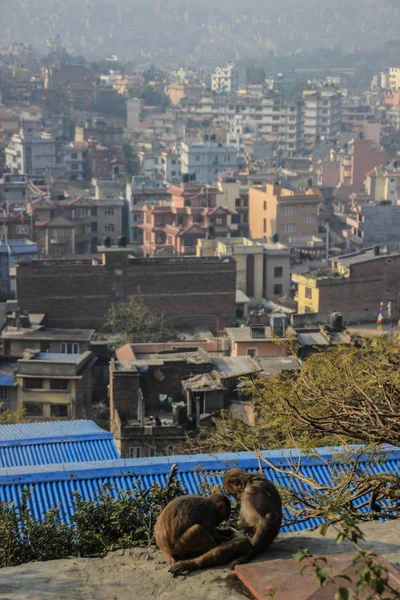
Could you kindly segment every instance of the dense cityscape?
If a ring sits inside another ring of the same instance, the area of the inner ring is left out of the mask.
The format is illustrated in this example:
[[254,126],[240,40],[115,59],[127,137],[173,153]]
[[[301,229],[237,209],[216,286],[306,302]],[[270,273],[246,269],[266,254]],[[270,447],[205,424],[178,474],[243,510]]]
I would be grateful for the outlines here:
[[[234,2],[228,15],[206,2],[202,10],[183,0],[141,6],[130,32],[127,28],[128,2],[104,3],[103,12],[87,0],[61,25],[66,7],[45,1],[36,12],[16,0],[0,25],[0,546],[15,550],[21,537],[31,549],[0,551],[0,567],[8,567],[12,587],[12,567],[29,561],[100,555],[110,550],[158,545],[175,577],[196,569],[234,562],[237,577],[258,598],[300,598],[270,575],[274,596],[256,595],[254,565],[243,565],[268,548],[276,536],[339,523],[349,543],[358,543],[354,522],[397,518],[400,454],[396,446],[399,432],[400,236],[400,70],[395,32],[399,18],[396,4],[369,2],[356,28],[352,10],[338,0],[334,7],[314,2],[314,22],[322,21],[325,28],[301,32],[306,10],[289,1],[269,12],[255,5],[247,11]],[[93,593],[89,598],[190,598],[177,583],[178,594],[162,595],[163,581],[134,595],[121,595]],[[229,593],[209,579],[194,600],[243,597],[243,587]],[[318,583],[340,593],[317,597],[348,599],[333,575],[321,575],[319,563],[304,555],[316,570]],[[23,532],[9,518],[12,502],[23,505],[27,485],[31,487]],[[217,528],[230,517],[230,497],[240,502],[241,539],[232,516],[228,530]],[[170,525],[190,497],[204,508],[187,509],[190,520]],[[72,594],[55,588],[42,598],[81,598],[79,585]],[[360,555],[385,588],[397,581],[390,564],[383,584],[368,559]],[[49,529],[40,543],[32,531],[45,514]],[[281,562],[293,556],[288,541],[279,555],[279,540],[273,558]],[[38,18],[46,22],[47,42],[33,24]],[[350,458],[334,458],[337,447],[353,452]],[[345,46],[346,30],[355,30],[352,45]],[[291,571],[292,590],[297,588],[298,567]],[[59,547],[51,546],[49,531],[57,532]],[[21,24],[18,14],[30,15],[32,23]],[[37,599],[19,582],[27,600]],[[134,555],[136,569],[142,569],[140,554]],[[392,458],[379,454],[390,444]],[[363,33],[374,16],[367,42]],[[378,481],[375,461],[383,461]],[[314,457],[301,453],[317,447]],[[372,579],[363,570],[366,587]]]

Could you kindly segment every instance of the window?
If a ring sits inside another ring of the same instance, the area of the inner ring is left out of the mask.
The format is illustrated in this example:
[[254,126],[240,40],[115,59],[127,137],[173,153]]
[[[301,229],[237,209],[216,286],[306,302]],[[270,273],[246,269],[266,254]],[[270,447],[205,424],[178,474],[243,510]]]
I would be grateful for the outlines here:
[[287,206],[283,207],[283,215],[285,216],[292,215],[296,214],[296,207],[292,206]]
[[218,226],[220,226],[224,225],[224,218],[222,217],[217,217],[215,220],[215,224]]
[[310,204],[305,205],[303,206],[304,210],[313,210],[315,206],[316,205]]
[[244,198],[243,201],[243,203],[244,207],[248,207],[248,198]]
[[283,267],[279,266],[274,268],[274,276],[275,278],[279,278],[283,277]]
[[246,351],[246,355],[252,357],[252,358],[256,358],[258,355],[258,349],[256,348],[247,348]]
[[71,159],[76,159],[78,158],[78,154],[76,153],[71,153]]
[[308,287],[306,287],[305,290],[305,297],[308,299],[312,299],[312,289]]
[[164,225],[164,221],[165,221],[163,216],[157,216],[156,219],[156,226],[162,226]]
[[68,391],[69,389],[69,381],[65,379],[54,379],[50,380],[50,388],[51,390],[60,391]]
[[43,379],[37,378],[27,378],[25,379],[24,380],[24,389],[26,390],[43,389]]
[[71,342],[64,342],[60,344],[60,347],[61,353],[70,354],[79,354],[80,350],[79,343]]
[[69,416],[69,406],[66,404],[60,404],[62,405],[54,404],[56,405],[51,405],[51,416],[60,418]]
[[307,223],[314,223],[315,219],[315,215],[307,214],[308,215],[304,215],[304,222]]
[[0,387],[0,399],[7,399],[8,393],[8,388],[6,387]]
[[63,229],[58,229],[57,235],[58,237],[58,239],[65,239],[69,237],[69,230],[65,228],[61,228]]
[[311,308],[307,306],[305,308],[305,313],[311,313],[313,312],[312,308]]
[[198,162],[200,161],[200,155],[196,155],[195,157],[195,161]]
[[263,219],[263,233],[266,234],[267,232],[267,220],[265,219]]
[[236,208],[239,208],[241,205],[241,200],[240,198],[236,198],[235,200],[235,204]]
[[55,256],[60,256],[64,255],[66,250],[64,247],[60,246],[54,246],[51,251],[51,254]]
[[132,446],[134,447],[129,447],[129,452],[130,458],[141,458],[141,446]]
[[173,177],[176,176],[176,172],[174,169],[171,173],[172,178]]
[[72,164],[71,166],[71,170],[73,171],[77,171],[78,169],[78,165],[76,164]]
[[283,227],[283,232],[288,233],[292,233],[296,232],[296,224],[284,224]]
[[105,216],[114,216],[114,208],[106,208],[104,212]]
[[23,234],[28,234],[29,232],[29,226],[27,225],[16,225],[16,234],[20,235]]
[[263,203],[263,210],[266,211],[267,209],[267,203],[265,200]]
[[26,416],[35,417],[39,417],[43,416],[43,404],[24,403],[24,406],[23,406]]
[[104,228],[104,231],[107,232],[114,232],[114,224],[110,223],[112,224],[106,224]]
[[74,210],[75,214],[75,218],[79,218],[86,217],[87,215],[87,209],[83,208],[78,208]]
[[176,159],[172,159],[171,163],[172,165],[176,165]]

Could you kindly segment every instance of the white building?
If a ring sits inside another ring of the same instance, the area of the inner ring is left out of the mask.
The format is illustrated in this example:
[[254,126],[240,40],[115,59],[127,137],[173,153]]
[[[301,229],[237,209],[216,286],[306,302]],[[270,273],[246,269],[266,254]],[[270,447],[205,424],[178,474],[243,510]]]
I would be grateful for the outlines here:
[[65,169],[63,160],[59,161],[56,151],[56,142],[54,138],[50,133],[44,132],[28,132],[22,129],[19,133],[13,135],[9,144],[6,148],[6,165],[12,174],[24,174],[39,177],[44,177],[49,173],[55,176],[64,176]]
[[75,141],[70,143],[65,147],[64,158],[66,174],[66,178],[72,180],[84,180],[88,179],[89,173],[89,144],[85,141],[79,142]]
[[197,182],[210,184],[214,182],[220,172],[237,169],[238,165],[238,155],[235,147],[225,145],[221,143],[217,143],[214,139],[206,140],[202,143],[182,143],[181,148],[181,171],[182,175],[187,175]]
[[341,95],[339,91],[333,88],[327,88],[318,90],[306,90],[303,92],[304,108],[304,133],[305,139],[308,143],[312,143],[322,136],[329,136],[337,134],[341,128]]
[[181,180],[181,174],[180,155],[176,152],[172,150],[165,150],[160,152],[139,152],[138,154],[141,170],[141,174],[149,178],[155,177],[159,180],[170,182],[176,182]]
[[240,158],[244,158],[244,142],[258,135],[258,122],[253,119],[246,119],[240,115],[237,115],[231,122],[226,138],[227,145],[235,147]]
[[238,71],[233,63],[228,63],[228,65],[224,67],[217,67],[211,77],[211,90],[218,94],[229,94],[236,93],[238,89],[239,85]]
[[212,120],[213,125],[217,127],[233,127],[239,116],[246,124],[255,123],[260,136],[272,134],[276,141],[278,150],[288,156],[301,152],[304,146],[304,110],[302,101],[292,102],[285,102],[279,94],[272,94],[261,98],[247,94],[233,99],[222,95],[210,96],[205,95],[199,98],[189,100],[183,103],[181,109],[187,117],[193,116]]

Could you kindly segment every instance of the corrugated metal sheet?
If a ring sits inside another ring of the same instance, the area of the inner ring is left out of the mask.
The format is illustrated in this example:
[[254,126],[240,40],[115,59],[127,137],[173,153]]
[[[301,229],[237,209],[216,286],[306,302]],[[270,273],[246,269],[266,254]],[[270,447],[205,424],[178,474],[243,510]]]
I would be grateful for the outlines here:
[[0,467],[24,467],[38,465],[80,463],[118,459],[119,455],[112,434],[103,430],[91,421],[82,420],[74,421],[31,423],[0,426]]
[[74,435],[84,435],[96,433],[105,433],[102,429],[92,421],[88,420],[76,420],[74,421],[55,421],[31,423],[22,423],[0,426],[0,441],[15,440],[24,440],[38,438],[61,437]]
[[13,386],[15,382],[15,378],[14,375],[8,374],[2,374],[4,375],[0,375],[0,386],[5,387],[9,387]]
[[[165,485],[171,465],[177,462],[179,469],[178,479],[188,493],[198,493],[200,483],[205,476],[208,482],[221,485],[223,472],[229,468],[236,466],[252,471],[258,470],[258,462],[251,454],[245,453],[216,455],[215,459],[207,455],[181,456],[136,460],[120,460],[71,465],[67,464],[63,465],[25,468],[0,469],[0,501],[13,502],[18,506],[22,491],[27,486],[32,487],[32,495],[30,505],[34,515],[40,519],[42,514],[52,506],[60,505],[62,517],[68,523],[72,512],[71,492],[78,491],[84,499],[94,499],[103,484],[107,483],[113,486],[112,494],[115,498],[121,490],[131,490],[136,488],[139,482],[143,489],[157,481],[161,486]],[[348,468],[332,460],[336,449],[320,449],[320,458],[301,457],[300,472],[324,484],[332,483],[328,463],[334,471]],[[383,463],[375,464],[364,461],[364,468],[371,473],[400,472],[400,450],[393,449]],[[295,450],[263,452],[272,462],[283,469],[288,470],[290,461],[299,457]],[[272,468],[265,468],[265,475],[276,483],[288,488],[302,485],[296,480],[292,480],[288,475],[276,473]],[[318,525],[319,521],[311,520],[307,523],[301,523],[283,528],[283,531],[299,531]]]

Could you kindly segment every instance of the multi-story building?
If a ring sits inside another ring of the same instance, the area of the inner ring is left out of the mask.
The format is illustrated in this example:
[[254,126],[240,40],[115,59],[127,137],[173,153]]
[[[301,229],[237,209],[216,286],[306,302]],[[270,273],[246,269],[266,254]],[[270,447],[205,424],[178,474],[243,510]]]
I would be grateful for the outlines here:
[[86,418],[91,417],[92,372],[92,368],[96,360],[90,351],[80,354],[68,354],[41,352],[33,351],[17,361],[17,367],[15,375],[17,386],[17,409],[24,409],[28,417],[38,420],[48,420],[52,418],[63,418],[67,419]]
[[399,90],[400,88],[400,67],[390,67],[389,72],[389,88],[393,90]]
[[32,132],[22,129],[19,133],[13,135],[9,144],[6,148],[6,165],[11,174],[16,174],[40,177],[44,177],[49,174],[56,176],[64,176],[65,167],[63,157],[58,157],[56,149],[56,141],[50,133],[44,132]]
[[143,216],[140,227],[143,232],[142,248],[145,255],[150,256],[160,254],[179,254],[190,255],[196,253],[196,243],[199,238],[212,237],[230,237],[237,234],[238,226],[236,212],[218,204],[218,189],[208,185],[202,185],[185,182],[178,186],[170,187],[171,202],[162,201],[153,205],[145,204],[141,209]]
[[363,190],[366,176],[371,170],[386,163],[386,153],[385,149],[376,145],[372,140],[364,139],[353,139],[343,148],[337,150],[331,149],[329,160],[325,161],[321,160],[316,167],[317,183],[318,186],[328,185],[333,186],[339,185],[344,186],[350,186],[357,190]]
[[248,215],[249,211],[248,206],[249,190],[249,186],[238,181],[226,178],[218,182],[218,188],[220,192],[219,204],[237,213],[238,237],[247,237],[249,228],[248,219]]
[[239,80],[238,71],[234,63],[229,63],[224,67],[217,67],[211,77],[211,88],[212,92],[219,94],[232,94],[238,91],[239,84]]
[[261,305],[263,298],[279,297],[289,294],[290,288],[290,250],[284,245],[277,243],[265,243],[255,242],[246,238],[231,238],[227,239],[198,239],[197,244],[197,256],[232,256],[236,262],[237,276],[237,289],[242,291],[249,299],[252,304]]
[[174,182],[181,180],[180,154],[172,149],[155,152],[139,152],[138,154],[142,175],[151,178],[155,176],[166,182]]
[[20,260],[32,260],[37,259],[37,244],[28,239],[2,239],[0,242],[0,297],[2,302],[9,298],[15,298],[16,294],[16,266]]
[[386,306],[388,302],[392,302],[393,318],[398,319],[398,311],[400,296],[400,292],[398,283],[400,275],[400,253],[381,253],[378,247],[373,249],[366,249],[357,253],[341,256],[331,261],[331,268],[325,271],[313,271],[309,274],[292,273],[292,279],[297,286],[298,313],[317,313],[327,316],[332,312],[340,310],[346,320],[376,322],[381,301]]
[[[62,200],[50,200],[44,197],[33,202],[30,208],[35,227],[35,232],[39,256],[60,256],[96,253],[98,245],[102,244],[104,237],[110,238],[110,243],[116,243],[123,232],[123,216],[125,208],[125,201],[116,194],[111,198],[97,196],[95,192],[94,196]],[[104,186],[99,188],[98,181],[96,187],[98,193]]]
[[97,117],[93,119],[87,119],[83,125],[76,125],[75,130],[75,142],[82,142],[92,140],[96,140],[106,146],[121,146],[123,143],[123,127],[112,125],[108,123],[103,117]]
[[373,114],[371,105],[362,101],[360,97],[352,96],[342,97],[341,108],[341,117],[343,129],[347,131],[351,131],[365,123],[366,120]]
[[143,213],[141,209],[146,202],[152,205],[167,203],[171,202],[171,194],[168,187],[165,183],[156,181],[145,176],[134,176],[131,181],[126,185],[126,197],[129,209],[129,226],[130,232],[129,239],[139,253],[143,242],[143,232],[141,226],[143,219]]
[[393,203],[389,200],[383,200],[379,202],[369,202],[357,203],[353,205],[350,215],[346,217],[346,224],[348,228],[341,232],[347,241],[347,247],[349,251],[360,249],[362,247],[370,247],[376,245],[384,245],[393,250],[400,248],[400,203]]
[[304,110],[302,101],[285,102],[279,93],[270,93],[269,95],[260,97],[249,95],[238,96],[234,98],[217,95],[213,96],[204,95],[200,98],[183,100],[180,109],[183,116],[206,120],[211,120],[215,126],[223,126],[228,128],[240,115],[245,122],[255,122],[260,136],[273,135],[277,146],[277,150],[285,155],[291,155],[300,152],[304,146]]
[[335,89],[329,88],[324,89],[312,90],[306,90],[303,92],[304,110],[304,133],[305,139],[309,144],[313,144],[323,136],[327,137],[336,135],[340,132],[341,126],[341,104],[342,98],[340,92]]
[[383,200],[387,200],[393,203],[395,203],[400,200],[400,171],[397,167],[389,166],[384,168],[377,166],[368,173],[367,173],[365,181],[365,190],[367,194],[373,202],[380,202]]
[[237,169],[238,165],[238,158],[236,148],[222,144],[216,142],[212,135],[211,139],[205,138],[205,141],[201,143],[182,143],[181,148],[181,171],[182,175],[187,175],[190,179],[199,183],[205,183],[212,184],[217,178],[219,173]]
[[0,200],[10,206],[25,206],[27,189],[27,179],[25,175],[21,175],[5,173],[2,179],[0,179]]
[[323,202],[323,197],[320,192],[313,189],[296,192],[275,184],[267,184],[263,186],[250,187],[249,194],[249,232],[252,239],[272,241],[279,241],[291,248],[306,249],[312,250],[322,248],[323,242],[319,237],[319,224],[318,219],[320,206]]
[[69,143],[65,148],[64,154],[65,170],[65,175],[67,179],[74,180],[88,180],[90,175],[89,146],[88,142],[84,141],[75,141]]

